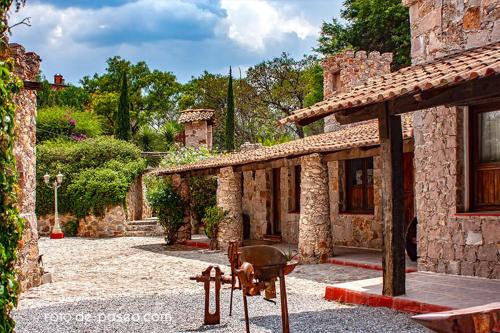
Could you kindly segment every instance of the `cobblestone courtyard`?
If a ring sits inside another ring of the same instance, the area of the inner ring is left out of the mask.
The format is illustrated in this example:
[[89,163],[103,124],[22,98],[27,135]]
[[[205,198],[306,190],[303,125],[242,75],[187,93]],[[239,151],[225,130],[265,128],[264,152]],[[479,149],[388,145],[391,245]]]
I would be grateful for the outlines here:
[[[216,263],[222,266],[225,273],[229,272],[225,253],[203,253],[196,249],[181,246],[165,247],[162,238],[135,238],[92,239],[70,238],[57,241],[42,239],[39,244],[44,257],[45,270],[53,273],[53,283],[32,289],[23,295],[15,315],[18,332],[184,332],[189,331],[240,332],[244,330],[244,324],[240,293],[236,293],[234,314],[232,318],[227,315],[228,311],[229,289],[222,290],[222,316],[221,325],[213,327],[203,327],[203,290],[201,285],[189,280],[190,276],[198,274],[210,263]],[[287,279],[291,328],[295,332],[428,332],[409,320],[408,316],[387,309],[356,307],[325,301],[323,297],[326,284],[376,277],[381,272],[326,264],[299,266]],[[249,302],[252,332],[275,332],[280,330],[280,307],[256,297]]]

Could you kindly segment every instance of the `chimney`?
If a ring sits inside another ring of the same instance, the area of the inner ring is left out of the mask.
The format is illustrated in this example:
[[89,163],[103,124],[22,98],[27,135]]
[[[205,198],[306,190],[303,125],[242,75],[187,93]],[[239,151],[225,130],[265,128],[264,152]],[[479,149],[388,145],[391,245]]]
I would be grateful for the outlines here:
[[64,79],[62,75],[61,74],[58,74],[54,75],[54,84],[57,85],[64,85]]
[[213,146],[213,124],[214,110],[208,109],[189,109],[181,112],[179,120],[180,123],[184,124],[184,139],[186,147],[191,147],[198,148],[203,145],[204,146],[211,150]]
[[[326,100],[336,94],[350,91],[354,87],[364,84],[368,79],[381,76],[390,72],[390,66],[392,62],[392,53],[386,53],[382,54],[375,52],[357,51],[349,50],[336,55],[328,57],[323,61],[324,81],[324,99]],[[330,132],[338,130],[343,127],[335,120],[334,114],[325,118],[325,123],[324,132]]]

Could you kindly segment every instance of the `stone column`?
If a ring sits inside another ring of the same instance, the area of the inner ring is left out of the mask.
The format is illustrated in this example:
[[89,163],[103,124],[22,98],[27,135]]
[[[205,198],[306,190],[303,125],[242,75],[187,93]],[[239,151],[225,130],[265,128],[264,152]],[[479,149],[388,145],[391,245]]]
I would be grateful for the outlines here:
[[329,256],[333,255],[333,246],[330,221],[328,178],[327,166],[323,163],[320,154],[313,154],[302,157],[301,162],[302,171],[301,174],[301,207],[299,225],[299,239],[298,246],[301,262],[310,263],[325,262]]
[[182,242],[191,239],[191,215],[189,207],[190,193],[189,183],[188,178],[184,178],[177,174],[172,175],[172,184],[186,204],[186,208],[184,211],[184,222],[178,231],[176,238],[176,242]]
[[242,203],[241,186],[241,172],[235,172],[232,167],[225,167],[220,170],[217,187],[217,205],[229,213],[224,221],[220,224],[217,238],[220,246],[225,249],[230,241],[237,241],[241,243],[243,239]]

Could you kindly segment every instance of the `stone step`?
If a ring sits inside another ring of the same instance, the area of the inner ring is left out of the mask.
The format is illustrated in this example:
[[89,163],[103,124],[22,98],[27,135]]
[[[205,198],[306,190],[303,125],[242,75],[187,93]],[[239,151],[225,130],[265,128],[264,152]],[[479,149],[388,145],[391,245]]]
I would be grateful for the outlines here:
[[145,237],[162,236],[164,235],[163,231],[158,230],[156,231],[126,231],[125,236],[132,237]]
[[137,220],[135,221],[129,221],[128,220],[127,225],[134,226],[147,226],[154,225],[152,226],[158,225],[158,222],[153,220]]
[[154,224],[152,225],[126,225],[125,228],[126,231],[153,231],[161,228],[158,225]]

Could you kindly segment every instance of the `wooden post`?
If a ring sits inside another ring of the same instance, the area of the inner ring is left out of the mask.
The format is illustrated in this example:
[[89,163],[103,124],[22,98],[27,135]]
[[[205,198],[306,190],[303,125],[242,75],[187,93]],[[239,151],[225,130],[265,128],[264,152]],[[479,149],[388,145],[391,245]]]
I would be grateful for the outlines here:
[[379,114],[378,123],[379,121],[380,152],[382,163],[382,216],[384,235],[383,240],[384,244],[383,249],[383,294],[389,296],[397,296],[405,294],[405,258],[404,213],[403,188],[403,164],[402,160],[403,148],[402,126],[400,116],[390,115],[386,102],[385,108]]

